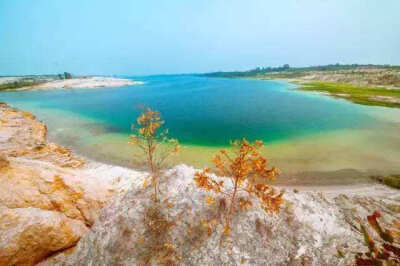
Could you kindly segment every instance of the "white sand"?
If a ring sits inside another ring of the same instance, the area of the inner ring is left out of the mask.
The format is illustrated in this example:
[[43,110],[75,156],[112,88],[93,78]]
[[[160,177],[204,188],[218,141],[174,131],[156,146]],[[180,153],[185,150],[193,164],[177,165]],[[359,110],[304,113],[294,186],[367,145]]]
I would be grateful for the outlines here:
[[111,87],[118,87],[130,85],[138,85],[143,84],[143,82],[130,80],[131,79],[126,79],[107,77],[91,77],[87,78],[76,78],[61,80],[54,80],[35,86],[22,88],[22,90],[30,89],[37,90],[44,90],[64,88],[88,88]]
[[[140,81],[136,81],[129,79],[116,78],[108,77],[88,77],[86,78],[77,78],[57,80],[49,80],[43,84],[19,88],[18,90],[45,90],[60,89],[64,88],[67,89],[96,88],[119,87],[131,85],[139,85],[144,83]],[[13,81],[13,78],[8,78],[7,82]],[[3,82],[6,83],[6,81]]]

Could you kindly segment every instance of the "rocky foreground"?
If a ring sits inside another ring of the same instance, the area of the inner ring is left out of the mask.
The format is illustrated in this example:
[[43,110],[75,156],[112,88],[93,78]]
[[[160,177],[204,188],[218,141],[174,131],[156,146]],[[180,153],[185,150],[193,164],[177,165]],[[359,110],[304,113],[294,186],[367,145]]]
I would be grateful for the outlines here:
[[83,235],[87,233],[99,215],[101,210],[114,194],[119,193],[129,186],[127,181],[143,174],[118,167],[97,164],[92,162],[87,163],[81,158],[74,156],[68,149],[47,141],[46,136],[47,130],[44,124],[36,120],[32,114],[15,109],[0,103],[0,265],[33,265],[53,254],[67,249],[74,246]]
[[[78,158],[68,150],[46,140],[46,127],[31,114],[0,104],[0,151],[2,155],[0,162],[0,265],[124,265],[347,265],[352,264],[354,253],[365,250],[357,219],[378,210],[383,214],[384,223],[389,224],[395,219],[400,220],[400,192],[380,185],[371,186],[357,190],[344,190],[344,195],[338,188],[325,193],[286,189],[285,202],[280,214],[269,215],[256,205],[245,211],[239,212],[234,218],[229,236],[224,235],[222,222],[226,204],[221,198],[211,205],[205,202],[206,193],[197,189],[193,181],[195,169],[182,165],[169,170],[162,184],[163,202],[160,209],[155,209],[150,198],[151,189],[141,186],[146,174],[127,169],[101,164]],[[153,231],[151,225],[155,222],[161,230]],[[344,258],[338,257],[338,249],[344,254]]]

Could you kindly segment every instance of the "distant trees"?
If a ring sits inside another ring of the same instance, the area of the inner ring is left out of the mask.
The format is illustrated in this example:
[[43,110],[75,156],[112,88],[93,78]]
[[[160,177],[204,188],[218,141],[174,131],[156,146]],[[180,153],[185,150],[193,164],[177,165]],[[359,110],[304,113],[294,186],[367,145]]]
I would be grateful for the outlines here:
[[[260,150],[264,144],[260,141],[251,143],[245,139],[232,142],[233,150],[230,152],[222,150],[214,157],[213,161],[215,165],[215,173],[223,178],[231,181],[232,185],[232,189],[225,188],[225,182],[217,178],[210,173],[210,169],[205,169],[196,173],[194,180],[199,188],[208,191],[213,191],[216,195],[220,194],[224,196],[224,200],[229,202],[229,207],[226,209],[224,234],[229,234],[231,226],[231,218],[236,209],[235,205],[238,204],[241,209],[246,210],[253,204],[252,200],[250,196],[253,196],[259,199],[260,206],[267,212],[279,212],[280,206],[283,202],[282,193],[277,191],[272,187],[267,184],[272,180],[281,172],[274,167],[269,168],[267,164],[267,160],[261,155]],[[215,202],[215,198],[207,195],[206,202],[212,204]]]
[[292,67],[288,64],[284,64],[283,66],[275,67],[259,67],[245,71],[221,72],[206,73],[205,76],[214,77],[222,77],[233,78],[250,77],[272,73],[278,72],[282,72],[299,73],[311,71],[329,71],[350,70],[354,70],[360,67],[365,68],[397,69],[396,70],[400,69],[400,66],[380,65],[374,65],[370,64],[366,65],[352,64],[345,65],[343,64],[338,63],[334,64],[324,65],[319,66],[301,67]]
[[64,75],[65,79],[71,79],[72,77],[73,76],[69,73],[68,72],[64,72]]
[[162,168],[168,157],[179,152],[179,145],[178,140],[171,138],[167,138],[168,130],[160,130],[164,122],[161,118],[160,113],[149,108],[145,108],[141,114],[137,119],[137,122],[133,124],[131,128],[134,133],[130,137],[130,143],[138,147],[145,156],[143,160],[146,163],[151,175],[150,180],[146,180],[143,185],[145,188],[150,182],[154,189],[154,198],[155,202],[159,202],[159,180]]
[[63,74],[57,74],[58,79],[62,80],[63,79],[72,79],[72,74],[68,72],[64,72]]
[[206,76],[215,77],[245,77],[275,72],[279,72],[288,71],[292,69],[289,64],[285,64],[285,65],[278,67],[259,67],[246,71],[223,72],[218,72],[210,73],[206,74]]

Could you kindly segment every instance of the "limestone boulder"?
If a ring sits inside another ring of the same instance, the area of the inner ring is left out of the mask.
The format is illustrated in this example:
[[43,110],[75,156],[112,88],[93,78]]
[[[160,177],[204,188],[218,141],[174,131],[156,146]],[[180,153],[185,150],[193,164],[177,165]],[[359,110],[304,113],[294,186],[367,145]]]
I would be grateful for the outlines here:
[[47,141],[47,129],[45,125],[36,119],[34,115],[0,103],[0,255],[0,265],[33,265],[57,253],[69,254],[65,250],[71,251],[73,247],[94,223],[103,208],[116,192],[123,193],[130,184],[130,179],[137,174],[121,168],[92,163],[88,168],[84,160],[73,155],[70,150],[63,147]]
[[71,151],[59,145],[52,143],[47,140],[47,128],[45,124],[35,119],[34,115],[30,113],[21,111],[4,104],[0,104],[0,154],[6,155],[10,157],[23,157],[31,159],[38,159],[44,161],[50,162],[58,166],[76,168],[84,166],[84,160],[73,155]]
[[[101,215],[89,233],[81,239],[72,254],[56,256],[41,265],[336,265],[348,265],[352,262],[353,256],[349,249],[361,250],[363,246],[361,235],[348,223],[342,209],[333,200],[316,193],[287,192],[285,196],[286,202],[279,214],[269,215],[256,204],[247,211],[238,211],[233,218],[230,234],[224,235],[224,213],[227,204],[219,198],[215,204],[210,205],[205,202],[206,193],[198,189],[193,181],[194,169],[181,165],[170,172],[170,176],[162,183],[163,200],[162,207],[154,209],[151,198],[152,188],[130,190],[122,196],[117,198],[103,210]],[[346,257],[337,257],[339,248]]]
[[0,207],[0,265],[34,265],[51,254],[61,251],[70,247],[74,246],[77,242],[88,230],[84,223],[80,221],[68,218],[61,213],[43,210],[36,208],[19,208],[13,209]]
[[74,172],[55,166],[52,164],[35,160],[18,159],[10,158],[7,166],[0,171],[1,175],[0,182],[0,206],[11,208],[27,208],[31,207],[46,210],[60,212],[69,218],[79,220],[90,226],[91,226],[105,204],[112,196],[112,188],[110,184],[97,184],[96,179],[79,175]]

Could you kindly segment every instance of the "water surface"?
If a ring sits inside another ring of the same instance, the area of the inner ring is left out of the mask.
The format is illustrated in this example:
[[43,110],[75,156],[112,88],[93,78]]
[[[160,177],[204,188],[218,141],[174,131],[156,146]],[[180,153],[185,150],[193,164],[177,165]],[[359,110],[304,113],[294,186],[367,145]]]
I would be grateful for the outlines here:
[[146,84],[120,88],[102,89],[37,91],[10,93],[1,96],[5,101],[35,108],[60,110],[100,121],[111,131],[123,134],[128,134],[132,123],[139,113],[138,106],[148,106],[161,112],[172,135],[185,144],[208,146],[223,146],[228,144],[230,140],[240,138],[245,136],[251,139],[262,139],[268,142],[284,140],[299,136],[320,132],[353,127],[358,127],[368,123],[368,119],[359,106],[342,102],[334,101],[328,98],[314,97],[287,89],[293,86],[282,82],[233,79],[222,79],[191,76],[155,76],[140,79]]
[[330,171],[351,168],[362,170],[394,168],[399,164],[400,141],[398,136],[399,122],[395,118],[400,116],[396,110],[358,105],[316,94],[295,91],[293,85],[284,82],[235,79],[224,79],[182,75],[183,76],[165,76],[135,77],[146,84],[114,88],[84,89],[66,89],[46,91],[9,92],[0,94],[0,100],[34,113],[48,125],[51,138],[85,155],[98,160],[128,165],[132,156],[130,147],[126,144],[132,122],[134,122],[140,111],[139,106],[147,106],[160,111],[172,136],[178,138],[185,147],[183,154],[175,161],[201,166],[207,165],[210,155],[221,147],[229,145],[230,140],[246,137],[251,140],[260,139],[267,143],[269,156],[273,162],[292,172],[321,170]]

